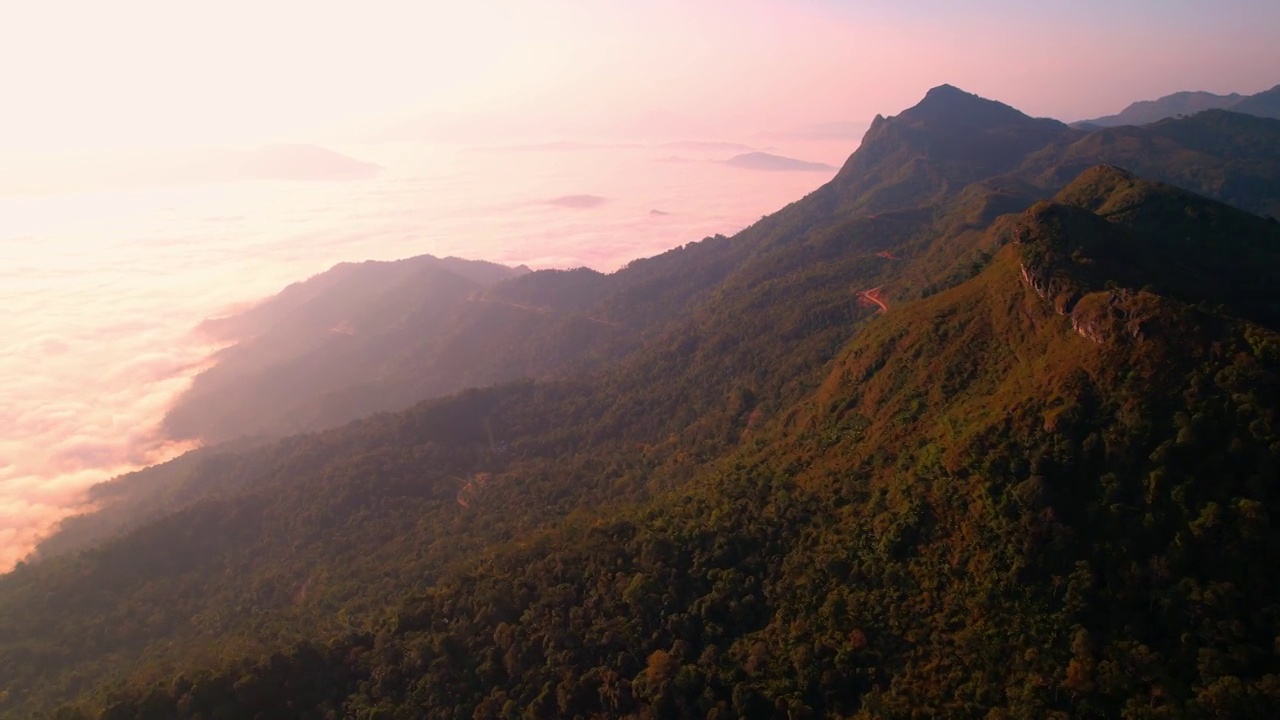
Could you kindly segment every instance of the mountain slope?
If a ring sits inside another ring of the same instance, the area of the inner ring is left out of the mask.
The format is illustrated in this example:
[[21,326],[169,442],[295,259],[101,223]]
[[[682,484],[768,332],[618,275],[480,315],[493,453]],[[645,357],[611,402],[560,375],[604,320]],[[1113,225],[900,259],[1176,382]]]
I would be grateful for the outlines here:
[[853,200],[847,207],[872,213],[930,204],[958,191],[970,183],[1007,172],[1017,167],[1029,153],[1082,135],[1055,120],[1031,118],[1006,105],[981,98],[945,84],[929,91],[920,103],[892,118],[876,117],[861,144],[830,185],[836,192]]
[[1021,167],[1003,178],[1010,182],[1025,182],[1053,192],[1089,167],[1099,164],[1118,165],[1147,178],[1177,185],[1258,214],[1280,216],[1280,126],[1280,121],[1218,110],[1205,112],[1188,118],[1172,119],[1141,127],[1119,127],[1090,133],[1061,148],[1047,148],[1031,155]]
[[[459,389],[528,377],[548,378],[603,371],[623,361],[626,391],[651,394],[649,410],[690,426],[712,427],[730,417],[745,425],[752,413],[777,412],[810,382],[813,369],[828,359],[878,307],[863,297],[872,290],[889,303],[938,292],[973,276],[990,260],[991,242],[984,229],[1001,213],[1019,212],[1099,161],[1121,164],[1260,212],[1275,205],[1280,190],[1280,123],[1230,113],[1211,113],[1143,128],[1122,128],[1089,134],[1066,132],[1051,121],[1035,121],[1006,106],[943,86],[887,124],[908,127],[927,153],[916,156],[915,166],[934,176],[970,177],[1018,162],[1015,170],[961,187],[901,184],[899,160],[904,147],[895,131],[870,134],[837,179],[734,237],[710,238],[635,262],[608,276],[587,270],[538,272],[498,283],[490,276],[472,278],[488,285],[444,303],[383,302],[385,316],[364,312],[377,333],[333,334],[330,330],[353,317],[345,285],[319,283],[326,275],[281,293],[289,302],[272,310],[272,303],[215,324],[257,322],[237,330],[259,338],[230,350],[250,372],[232,373],[237,363],[208,373],[173,414],[190,422],[185,432],[213,439],[245,433],[327,428],[370,412],[405,408],[419,400]],[[101,494],[113,505],[108,513],[64,523],[62,534],[43,544],[41,555],[84,546],[118,530],[183,506],[223,486],[214,480],[182,481],[183,490],[158,496],[140,490],[157,484],[141,476]],[[1025,155],[1015,152],[996,164],[986,160],[962,172],[954,164],[977,135],[987,144],[1017,145],[1016,137],[1067,138]],[[381,278],[374,299],[431,291],[432,284]],[[317,307],[322,321],[286,323],[280,319],[304,301]],[[301,338],[315,345],[283,362],[258,348],[295,347]],[[869,214],[861,209],[900,195],[904,209]],[[727,396],[753,397],[748,413]],[[410,265],[394,265],[387,272],[413,272]],[[204,384],[221,373],[226,382]],[[684,368],[673,380],[668,367]],[[721,430],[700,434],[723,438]]]
[[[1280,338],[1271,328],[1211,309],[1232,299],[1207,295],[1196,304],[1122,284],[1160,278],[1162,265],[1136,269],[1124,244],[1158,244],[1166,229],[1195,230],[1199,218],[1233,211],[1110,168],[1098,168],[1051,200],[995,223],[988,232],[1001,248],[981,274],[947,291],[891,308],[843,348],[813,392],[678,488],[638,505],[573,516],[557,527],[524,534],[432,578],[383,621],[322,645],[306,642],[262,660],[235,660],[219,671],[140,688],[112,699],[111,718],[204,714],[306,716],[332,711],[426,717],[531,715],[673,717],[739,716],[1270,717],[1280,706],[1280,664],[1272,648],[1280,610],[1280,584],[1270,570],[1280,558],[1280,537],[1275,530]],[[1275,249],[1280,235],[1266,220],[1234,215],[1239,228]],[[501,499],[482,491],[469,511],[488,524],[502,517]],[[297,688],[288,707],[272,687]]]
[[[443,332],[453,309],[483,287],[527,272],[489,263],[425,256],[387,263],[343,264],[292,287],[240,314],[206,321],[199,329],[222,342],[236,342],[216,355],[216,365],[200,374],[167,415],[164,428],[169,437],[219,441],[260,434],[277,434],[313,429],[311,401],[325,392],[333,392],[377,374],[382,365],[421,337],[431,338]],[[340,422],[368,413],[354,407]]]
[[[634,345],[584,375],[465,392],[321,433],[217,453],[167,469],[186,501],[91,551],[22,567],[0,581],[0,675],[12,714],[77,698],[112,717],[535,716],[1066,716],[1261,716],[1275,705],[1275,509],[1277,341],[1269,287],[1280,242],[1276,224],[1109,167],[1057,182],[1052,202],[1035,197],[1060,168],[1028,162],[1084,136],[946,88],[903,122],[918,146],[872,135],[846,166],[860,168],[730,239],[712,238],[630,266],[614,276],[533,274],[485,290],[520,305],[535,295],[634,329]],[[967,166],[965,140],[1008,130],[1026,146]],[[933,183],[899,184],[896,153],[916,147]],[[1230,164],[1226,134],[1221,156],[1203,151],[1209,167]],[[958,113],[952,130],[937,100]]]
[[744,169],[785,172],[796,171],[823,172],[832,171],[837,169],[824,163],[811,162],[762,152],[751,152],[738,155],[724,161],[723,164]]
[[[1094,224],[1071,253],[1084,258],[1105,258],[1105,262],[1080,260],[1074,274],[1091,274],[1091,284],[1098,287],[1109,281],[1130,288],[1151,287],[1161,294],[1190,305],[1210,305],[1216,312],[1250,320],[1269,327],[1280,327],[1280,299],[1274,291],[1280,281],[1280,226],[1227,206],[1198,197],[1172,186],[1146,181],[1118,168],[1103,165],[1087,171],[1057,194],[1058,202],[1080,210],[1056,217],[1054,221],[1070,225],[1075,222]],[[1028,212],[1052,215],[1054,208],[1038,205]]]

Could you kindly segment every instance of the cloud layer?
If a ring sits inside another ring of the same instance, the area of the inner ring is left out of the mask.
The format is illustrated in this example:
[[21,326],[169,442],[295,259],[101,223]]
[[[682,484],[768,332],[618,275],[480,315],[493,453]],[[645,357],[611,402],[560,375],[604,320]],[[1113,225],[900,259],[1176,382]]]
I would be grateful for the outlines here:
[[[0,215],[13,221],[0,229],[0,335],[8,340],[0,349],[0,444],[0,570],[8,569],[62,518],[84,510],[84,491],[93,484],[185,451],[158,434],[158,422],[213,349],[191,332],[197,323],[344,261],[397,258],[429,253],[543,267],[589,266],[608,271],[636,258],[717,233],[731,233],[813,189],[830,176],[817,173],[751,173],[711,162],[676,165],[654,161],[671,148],[560,148],[480,153],[420,146],[383,145],[357,149],[352,155],[373,158],[388,170],[371,181],[320,185],[259,181],[217,186],[0,199]],[[809,146],[806,151],[834,159],[853,149],[844,141],[835,147]],[[710,146],[707,158],[725,156],[720,146]]]

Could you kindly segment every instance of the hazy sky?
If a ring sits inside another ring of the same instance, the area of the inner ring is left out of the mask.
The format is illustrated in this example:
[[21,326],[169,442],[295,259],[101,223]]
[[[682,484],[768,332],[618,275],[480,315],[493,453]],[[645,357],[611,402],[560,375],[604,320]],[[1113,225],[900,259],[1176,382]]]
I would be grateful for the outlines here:
[[1118,111],[1128,102],[1183,89],[1255,92],[1280,82],[1280,3],[1273,0],[1086,0],[1051,4],[1009,0],[793,0],[778,3],[755,0],[562,0],[460,3],[429,0],[223,0],[201,3],[161,0],[16,0],[7,4],[0,30],[1,148],[21,149],[257,142],[338,137],[411,115],[451,112],[519,118],[531,128],[603,129],[660,109],[691,128],[742,133],[898,112],[944,81],[1029,111],[1070,120]]

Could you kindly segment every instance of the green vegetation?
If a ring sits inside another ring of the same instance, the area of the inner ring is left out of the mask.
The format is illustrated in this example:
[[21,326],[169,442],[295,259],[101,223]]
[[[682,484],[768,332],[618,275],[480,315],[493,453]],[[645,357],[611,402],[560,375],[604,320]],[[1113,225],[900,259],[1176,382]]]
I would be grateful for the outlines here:
[[[710,238],[602,277],[588,272],[528,275],[487,288],[516,304],[552,297],[562,322],[591,317],[621,326],[608,347],[564,338],[553,345],[591,360],[555,376],[471,390],[310,435],[212,449],[124,479],[113,540],[28,565],[0,579],[0,713],[75,718],[382,718],[1273,717],[1280,713],[1280,545],[1277,470],[1280,459],[1280,313],[1273,290],[1280,267],[1280,225],[1113,167],[1097,167],[1040,196],[1042,140],[1067,148],[1089,137],[945,87],[896,119],[881,119],[836,181],[731,239]],[[1000,156],[953,145],[1009,136]],[[918,153],[917,169],[899,173],[905,155]],[[888,311],[864,299],[876,287]]]

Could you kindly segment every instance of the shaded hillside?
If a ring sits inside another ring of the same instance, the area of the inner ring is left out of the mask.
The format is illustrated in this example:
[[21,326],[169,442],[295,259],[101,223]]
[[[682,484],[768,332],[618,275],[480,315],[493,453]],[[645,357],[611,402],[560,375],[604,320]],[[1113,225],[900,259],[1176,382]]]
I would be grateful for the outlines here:
[[[1081,240],[1071,251],[1074,275],[1088,275],[1093,287],[1110,282],[1133,288],[1147,288],[1190,305],[1198,305],[1221,314],[1252,320],[1272,328],[1280,325],[1280,225],[1166,185],[1150,182],[1108,165],[1089,170],[1059,193],[1058,199],[1072,210],[1063,211],[1057,206],[1039,204],[1028,211],[1039,220],[1069,228],[1079,223],[1086,228],[1071,234]],[[1062,302],[1074,305],[1080,299],[1067,290]]]
[[237,462],[239,454],[254,447],[254,441],[240,441],[190,451],[171,461],[94,485],[86,492],[86,503],[95,506],[95,511],[63,519],[56,533],[42,540],[26,562],[31,562],[85,550],[164,515],[207,497],[242,490],[243,486],[225,477],[225,461]]
[[1031,156],[1021,168],[1007,176],[1007,180],[1029,182],[1054,191],[1087,168],[1097,164],[1109,164],[1123,167],[1144,177],[1177,185],[1258,214],[1280,216],[1280,120],[1264,119],[1227,111],[1208,111],[1189,118],[1172,119],[1141,127],[1120,127],[1087,134],[1063,148],[1047,148]]

